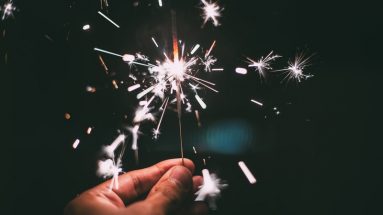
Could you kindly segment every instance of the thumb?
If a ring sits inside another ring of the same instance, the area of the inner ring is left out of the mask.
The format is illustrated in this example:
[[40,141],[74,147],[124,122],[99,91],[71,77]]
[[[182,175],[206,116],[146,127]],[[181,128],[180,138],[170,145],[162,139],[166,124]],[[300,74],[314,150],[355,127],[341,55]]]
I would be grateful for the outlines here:
[[190,171],[186,168],[182,166],[175,166],[168,171],[158,182],[152,189],[144,202],[149,205],[151,205],[151,207],[156,214],[167,214],[181,206],[183,202],[187,199],[192,189],[192,175]]

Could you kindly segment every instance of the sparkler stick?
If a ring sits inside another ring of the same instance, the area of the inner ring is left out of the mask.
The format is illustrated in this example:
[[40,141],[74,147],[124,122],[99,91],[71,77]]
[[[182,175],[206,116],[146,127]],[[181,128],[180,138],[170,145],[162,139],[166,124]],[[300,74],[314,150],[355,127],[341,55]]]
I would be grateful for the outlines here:
[[[181,116],[182,112],[181,101],[181,93],[180,95],[181,89],[181,84],[179,79],[178,77],[176,81],[177,87],[176,92],[178,120],[179,128],[180,148],[182,163],[184,166],[184,159],[183,146],[182,129],[182,125]],[[179,62],[178,45],[178,41],[176,25],[176,15],[175,11],[171,11],[172,23],[172,29],[173,49],[173,55],[174,61],[175,63]]]

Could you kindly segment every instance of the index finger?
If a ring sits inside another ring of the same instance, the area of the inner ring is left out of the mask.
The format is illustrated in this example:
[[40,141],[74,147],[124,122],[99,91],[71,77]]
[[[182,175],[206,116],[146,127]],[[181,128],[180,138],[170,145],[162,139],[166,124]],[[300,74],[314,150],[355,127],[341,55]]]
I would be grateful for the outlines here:
[[[119,196],[124,202],[129,202],[135,200],[139,196],[149,191],[166,172],[171,168],[178,165],[183,165],[190,170],[191,173],[193,173],[195,168],[194,163],[190,160],[185,158],[182,163],[182,159],[178,158],[179,159],[171,159],[160,162],[152,166],[142,169],[131,171],[122,175],[118,176],[119,184],[119,189],[114,189],[113,187],[113,192]],[[95,187],[94,189],[108,189],[111,182],[111,180],[109,180]]]

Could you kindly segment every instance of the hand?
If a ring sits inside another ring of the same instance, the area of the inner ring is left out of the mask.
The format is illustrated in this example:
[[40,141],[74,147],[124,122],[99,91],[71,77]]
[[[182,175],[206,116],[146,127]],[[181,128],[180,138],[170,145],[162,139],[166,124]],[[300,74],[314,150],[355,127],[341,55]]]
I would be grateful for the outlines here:
[[[172,213],[183,214],[207,214],[208,210],[204,203],[198,203],[193,201],[193,194],[202,183],[202,176],[192,176],[195,167],[192,161],[188,159],[184,159],[184,167],[181,159],[172,159],[160,162],[148,168],[132,171],[119,176],[119,181],[120,185],[119,189],[109,190],[110,180],[86,191],[78,196],[69,203],[65,209],[65,215],[139,215],[159,215]],[[139,200],[144,194],[148,194],[145,199]]]

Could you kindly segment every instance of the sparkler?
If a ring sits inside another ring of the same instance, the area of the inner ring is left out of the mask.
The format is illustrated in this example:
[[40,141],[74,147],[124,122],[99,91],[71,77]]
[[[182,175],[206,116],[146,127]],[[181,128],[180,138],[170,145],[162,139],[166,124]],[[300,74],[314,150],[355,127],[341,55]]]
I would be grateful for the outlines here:
[[219,26],[220,24],[218,20],[219,17],[221,17],[221,12],[223,9],[215,2],[211,3],[211,2],[209,3],[205,0],[201,0],[201,4],[202,2],[203,6],[202,8],[203,12],[202,16],[204,20],[203,26],[210,20],[211,20],[214,26]]
[[2,20],[4,20],[9,17],[14,17],[13,12],[16,11],[17,8],[13,5],[13,1],[11,0],[10,0],[6,2],[0,7],[0,12],[2,13],[1,18],[2,16]]

